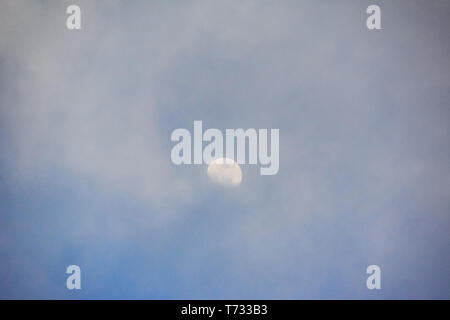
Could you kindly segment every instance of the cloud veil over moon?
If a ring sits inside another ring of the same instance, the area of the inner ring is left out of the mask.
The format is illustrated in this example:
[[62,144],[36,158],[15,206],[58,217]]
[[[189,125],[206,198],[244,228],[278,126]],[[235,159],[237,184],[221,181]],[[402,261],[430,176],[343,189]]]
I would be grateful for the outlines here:
[[[92,299],[414,299],[449,299],[450,187],[450,2],[412,0],[380,1],[382,30],[366,29],[367,8],[373,1],[290,1],[218,1],[76,0],[81,9],[82,29],[66,29],[66,8],[72,1],[3,0],[0,9],[0,299],[74,299],[74,294],[65,288],[67,265],[80,265],[84,285],[75,298]],[[279,128],[279,171],[273,175],[261,175],[258,165],[217,163],[210,165],[174,165],[171,160],[171,133],[178,128],[192,128],[195,120],[201,120],[205,129]],[[382,290],[366,289],[366,267],[373,264],[381,266]]]

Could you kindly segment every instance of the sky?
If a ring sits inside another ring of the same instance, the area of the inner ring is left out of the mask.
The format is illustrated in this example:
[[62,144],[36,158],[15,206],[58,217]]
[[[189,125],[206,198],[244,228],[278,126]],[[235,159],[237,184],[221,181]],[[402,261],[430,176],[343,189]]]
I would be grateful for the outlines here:
[[[450,41],[450,2],[442,0],[426,1],[286,1],[253,0],[237,1],[40,1],[2,0],[0,4],[0,299],[450,299]],[[172,131],[180,127],[192,131],[195,119],[203,121],[203,128],[276,128],[280,130],[279,173],[271,176],[260,176],[258,165],[242,165],[242,183],[236,188],[222,188],[208,178],[206,165],[174,165],[170,159]],[[66,29],[66,7],[72,3],[81,6],[81,30]],[[73,264],[81,267],[81,290],[66,289],[66,267]],[[381,268],[381,290],[366,289],[366,268],[374,264]],[[380,5],[382,30],[368,30],[366,8],[372,4]]]

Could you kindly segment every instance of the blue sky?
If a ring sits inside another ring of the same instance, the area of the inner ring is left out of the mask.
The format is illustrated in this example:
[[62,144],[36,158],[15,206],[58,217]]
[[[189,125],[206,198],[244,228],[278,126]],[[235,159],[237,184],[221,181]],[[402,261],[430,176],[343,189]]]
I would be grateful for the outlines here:
[[[0,298],[7,299],[265,299],[415,299],[449,299],[450,161],[450,83],[449,4],[445,1],[237,1],[194,1],[172,2],[150,1],[10,1],[0,3]],[[206,165],[174,166],[170,159],[170,133],[178,127],[192,130],[193,120],[202,120],[204,128],[280,128],[280,170],[276,176],[260,176],[258,166],[242,165],[243,179],[241,186],[228,190],[215,185],[206,177]],[[70,31],[65,28],[66,7],[75,2],[82,9],[82,30]],[[365,25],[367,5],[378,3],[382,11],[382,30],[368,31]],[[366,289],[366,268],[373,263],[382,267],[382,290]],[[67,290],[65,269],[73,263],[82,269],[82,290]]]

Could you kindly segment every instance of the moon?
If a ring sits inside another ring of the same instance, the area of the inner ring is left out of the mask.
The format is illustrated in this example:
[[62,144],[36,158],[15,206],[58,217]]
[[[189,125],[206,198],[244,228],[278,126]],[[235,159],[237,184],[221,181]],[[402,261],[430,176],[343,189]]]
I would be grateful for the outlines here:
[[218,158],[209,165],[207,172],[209,178],[218,184],[225,187],[235,187],[241,184],[242,178],[242,172],[240,166],[236,162],[231,159],[227,158]]

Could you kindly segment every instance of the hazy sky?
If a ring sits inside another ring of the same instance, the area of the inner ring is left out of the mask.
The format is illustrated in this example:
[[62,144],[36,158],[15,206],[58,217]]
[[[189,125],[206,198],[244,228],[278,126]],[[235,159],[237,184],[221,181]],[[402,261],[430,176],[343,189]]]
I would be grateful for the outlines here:
[[[0,1],[0,298],[225,299],[378,298],[450,298],[450,41],[450,5],[449,1],[259,1],[28,1],[6,0]],[[204,128],[280,128],[280,170],[276,176],[261,176],[257,165],[242,165],[243,179],[241,186],[229,190],[215,185],[206,176],[207,165],[176,166],[170,161],[171,133],[176,128],[192,129],[194,120],[202,120]],[[70,31],[65,27],[67,5],[78,4],[82,11],[82,30]],[[66,290],[66,266],[78,264],[82,271],[82,290]],[[366,268],[373,263],[382,267],[382,290],[366,289]],[[382,30],[367,30],[365,9],[371,4],[381,5]]]

